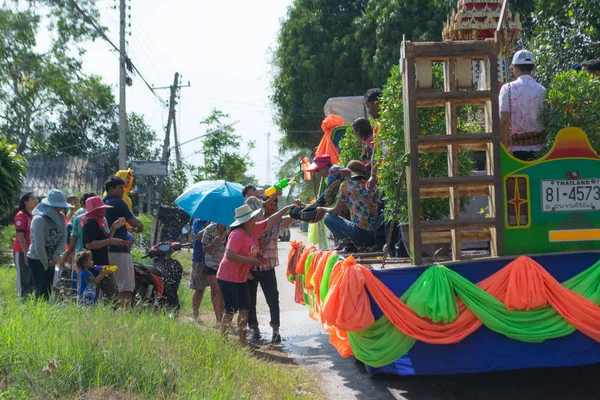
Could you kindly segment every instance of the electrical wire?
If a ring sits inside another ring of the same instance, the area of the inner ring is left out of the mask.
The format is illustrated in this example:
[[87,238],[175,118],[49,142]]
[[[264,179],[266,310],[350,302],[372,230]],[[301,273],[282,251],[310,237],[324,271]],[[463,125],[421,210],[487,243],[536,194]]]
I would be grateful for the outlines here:
[[148,88],[159,101],[162,106],[166,107],[166,103],[155,91],[132,61],[125,52],[122,52],[120,48],[114,44],[111,40],[106,34],[103,29],[100,28],[94,19],[85,13],[85,11],[77,4],[76,0],[69,0],[70,2],[84,19],[87,22],[94,27],[94,28],[102,38],[112,46],[126,61],[141,79]]

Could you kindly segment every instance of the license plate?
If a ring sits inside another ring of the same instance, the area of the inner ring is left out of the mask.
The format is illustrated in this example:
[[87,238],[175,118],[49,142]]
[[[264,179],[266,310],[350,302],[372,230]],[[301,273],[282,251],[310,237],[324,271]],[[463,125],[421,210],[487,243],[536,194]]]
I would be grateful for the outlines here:
[[584,211],[600,210],[600,178],[592,178],[590,179],[568,180],[545,180],[541,181],[542,185],[542,212],[561,212]]

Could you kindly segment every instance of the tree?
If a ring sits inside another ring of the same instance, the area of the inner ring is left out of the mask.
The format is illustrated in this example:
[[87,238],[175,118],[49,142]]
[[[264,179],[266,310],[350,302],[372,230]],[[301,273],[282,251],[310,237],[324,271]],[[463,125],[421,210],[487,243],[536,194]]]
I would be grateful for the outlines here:
[[[78,10],[82,9],[94,17],[98,14],[93,2],[87,1],[51,0],[31,1],[28,8],[23,8],[23,2],[15,1],[6,1],[0,11],[0,131],[9,142],[16,143],[21,154],[27,151],[29,141],[39,127],[43,127],[58,114],[57,108],[62,102],[79,75],[81,68],[80,56],[86,51],[79,45],[82,41],[95,38],[99,33],[81,17]],[[38,49],[36,38],[45,28],[52,39],[48,49]]]
[[[101,77],[91,76],[82,78],[73,84],[70,91],[65,94],[58,118],[47,122],[31,140],[30,146],[32,154],[45,155],[55,157],[90,157],[107,151],[107,147],[114,148],[113,142],[118,135],[118,107],[113,96],[111,87],[103,83]],[[131,113],[129,117],[131,140],[134,140],[133,158],[143,158],[134,150],[146,151],[145,147],[139,145],[137,138],[138,132],[146,131],[150,128],[143,127],[142,117]],[[148,140],[147,134],[142,140]],[[155,135],[151,140],[156,141]]]
[[355,30],[354,21],[364,11],[366,0],[329,1],[325,0],[296,0],[289,8],[286,18],[282,23],[273,60],[275,75],[272,83],[273,91],[271,99],[275,106],[277,123],[285,134],[282,144],[285,149],[290,149],[315,146],[322,134],[319,128],[323,115],[323,106],[329,97],[363,93],[369,85],[364,81],[360,63],[361,48],[356,45],[354,37]]
[[302,157],[312,152],[308,149],[302,149],[292,153],[285,154],[280,157],[280,161],[282,164],[277,174],[277,179],[280,180],[287,178],[294,177],[297,183],[291,186],[283,203],[286,204],[291,204],[295,199],[299,199],[306,203],[310,203],[315,196],[315,192],[318,191],[318,187],[320,178],[315,175],[314,180],[304,180],[304,176],[302,168]]
[[175,163],[171,162],[169,166],[169,172],[165,180],[165,185],[161,202],[164,204],[173,204],[174,200],[181,195],[188,186],[189,181],[188,176],[188,172],[192,171],[191,165],[183,163],[181,167],[178,167]]
[[[242,144],[242,140],[241,136],[237,135],[233,127],[223,125],[222,120],[230,116],[214,108],[210,115],[200,123],[207,127],[207,135],[202,144],[204,164],[196,168],[193,174],[195,181],[210,180],[218,180],[222,179],[232,182],[240,182],[245,183],[254,178],[247,176],[248,167],[254,164],[249,160],[248,153],[240,154],[236,151]],[[243,144],[243,147],[249,151],[255,147],[254,141],[250,141]]]
[[353,44],[361,48],[361,67],[366,75],[365,80],[374,86],[381,87],[386,83],[391,67],[399,63],[401,43],[405,34],[407,40],[416,41],[440,41],[443,25],[455,2],[435,0],[370,0],[367,5],[364,12],[355,22],[356,30],[354,34],[355,39]]
[[586,60],[600,57],[600,0],[560,0],[548,2],[536,1],[536,14],[534,21],[533,36],[529,43],[539,63],[536,74],[541,84],[547,85],[551,82],[555,74],[562,71],[569,70],[572,64]]
[[273,92],[271,99],[276,109],[276,120],[284,134],[283,149],[313,148],[318,143],[321,133],[318,128],[323,117],[323,107],[328,98],[338,96],[361,95],[370,87],[381,87],[386,83],[390,68],[398,63],[403,33],[410,40],[441,40],[442,23],[454,2],[442,0],[352,0],[341,2],[322,0],[296,0],[289,8],[287,16],[282,22],[273,59],[275,74],[272,84]]
[[2,189],[0,192],[0,218],[7,216],[15,209],[15,205],[20,195],[22,184],[25,178],[27,165],[25,158],[18,153],[16,145],[8,143],[5,139],[0,142],[0,185]]

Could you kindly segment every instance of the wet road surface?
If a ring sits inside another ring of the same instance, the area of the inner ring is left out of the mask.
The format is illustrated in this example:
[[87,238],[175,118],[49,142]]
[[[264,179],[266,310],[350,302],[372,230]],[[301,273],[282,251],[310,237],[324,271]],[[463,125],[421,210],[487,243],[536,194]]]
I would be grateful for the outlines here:
[[[343,359],[329,343],[329,336],[322,328],[319,323],[309,318],[305,307],[294,303],[294,286],[287,281],[285,275],[289,242],[279,242],[280,265],[276,269],[280,295],[282,350],[297,363],[310,369],[321,382],[321,388],[328,399],[353,399],[374,400],[387,399],[432,400],[524,399],[589,400],[600,400],[600,365],[582,367],[522,370],[471,375],[427,377],[421,376],[416,377],[388,376],[369,377],[363,365],[352,358]],[[259,289],[257,311],[263,338],[267,339],[271,337],[268,309],[261,291]],[[296,228],[292,228],[292,240],[301,240],[306,242],[306,236]]]

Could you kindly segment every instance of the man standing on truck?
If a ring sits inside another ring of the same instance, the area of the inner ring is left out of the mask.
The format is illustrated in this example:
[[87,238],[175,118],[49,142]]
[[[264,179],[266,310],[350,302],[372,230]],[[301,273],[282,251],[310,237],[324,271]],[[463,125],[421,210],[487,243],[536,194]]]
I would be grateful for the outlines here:
[[527,50],[521,50],[515,53],[512,62],[513,73],[516,79],[512,82],[503,85],[499,93],[500,125],[502,142],[516,158],[526,161],[534,160],[535,153],[541,151],[544,145],[543,127],[541,121],[541,116],[546,95],[546,89],[534,80],[531,74],[535,67],[535,60],[533,54]]

